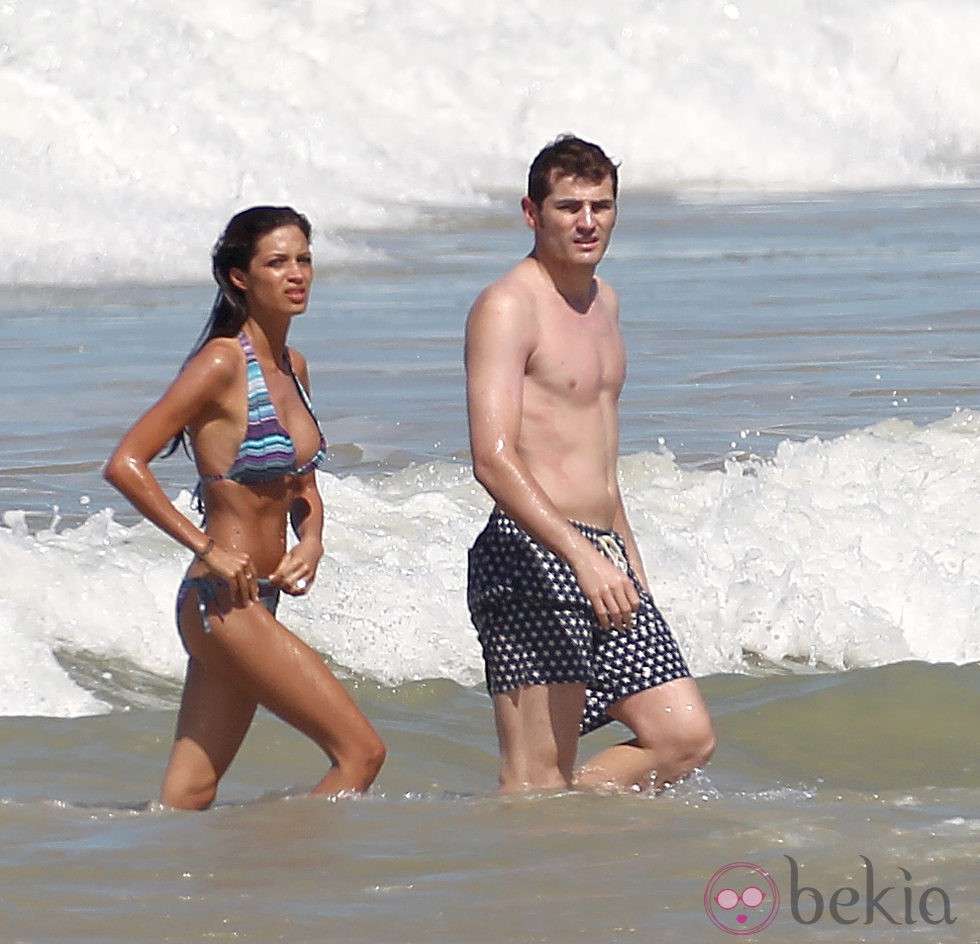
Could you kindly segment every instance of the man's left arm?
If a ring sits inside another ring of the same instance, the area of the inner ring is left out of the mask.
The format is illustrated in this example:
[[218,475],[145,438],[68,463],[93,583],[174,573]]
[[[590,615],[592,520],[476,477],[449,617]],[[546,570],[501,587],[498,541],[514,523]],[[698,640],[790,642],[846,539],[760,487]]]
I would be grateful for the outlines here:
[[632,529],[627,519],[621,495],[617,495],[617,507],[614,516],[614,530],[622,536],[625,541],[628,561],[644,589],[649,593],[649,586],[641,555]]

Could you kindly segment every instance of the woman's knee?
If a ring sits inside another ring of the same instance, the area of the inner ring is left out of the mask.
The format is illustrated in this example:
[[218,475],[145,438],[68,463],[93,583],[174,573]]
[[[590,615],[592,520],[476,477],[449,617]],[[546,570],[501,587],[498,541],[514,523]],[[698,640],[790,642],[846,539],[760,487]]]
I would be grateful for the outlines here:
[[370,783],[376,778],[382,767],[387,757],[387,747],[378,735],[375,734],[364,747],[363,756],[363,764],[365,772],[370,776]]
[[197,811],[207,810],[214,802],[217,796],[218,784],[213,780],[199,780],[195,782],[167,773],[161,790],[160,802],[165,806],[177,809]]
[[366,790],[376,779],[386,759],[387,749],[380,737],[372,730],[369,735],[365,735],[348,745],[337,759],[337,763],[347,774],[359,790]]

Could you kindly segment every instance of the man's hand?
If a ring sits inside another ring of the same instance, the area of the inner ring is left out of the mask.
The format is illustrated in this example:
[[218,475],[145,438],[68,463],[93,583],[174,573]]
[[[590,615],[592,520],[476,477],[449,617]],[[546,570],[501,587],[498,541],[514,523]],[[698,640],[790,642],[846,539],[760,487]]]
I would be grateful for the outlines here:
[[593,547],[589,547],[591,551],[581,562],[570,562],[581,590],[593,607],[602,629],[632,629],[634,615],[641,605],[639,595],[629,575]]

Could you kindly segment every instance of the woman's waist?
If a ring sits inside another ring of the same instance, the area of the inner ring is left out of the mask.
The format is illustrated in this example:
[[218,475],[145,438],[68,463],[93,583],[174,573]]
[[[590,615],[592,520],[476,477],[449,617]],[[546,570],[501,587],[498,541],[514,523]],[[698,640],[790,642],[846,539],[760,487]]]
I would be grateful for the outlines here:
[[[215,548],[227,552],[247,555],[254,573],[260,577],[266,577],[275,570],[286,551],[286,541],[284,528],[279,527],[267,529],[254,528],[227,530],[217,527],[209,519],[206,529],[207,536],[215,541]],[[206,561],[195,560],[188,571],[188,576],[200,576],[211,572]]]

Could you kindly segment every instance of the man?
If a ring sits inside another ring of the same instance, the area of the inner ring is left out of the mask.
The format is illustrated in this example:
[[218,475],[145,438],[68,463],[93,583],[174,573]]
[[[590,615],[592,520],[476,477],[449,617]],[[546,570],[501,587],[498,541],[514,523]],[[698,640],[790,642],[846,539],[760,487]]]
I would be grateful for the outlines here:
[[[618,398],[625,379],[625,351],[618,323],[618,299],[612,288],[594,275],[616,223],[618,171],[600,147],[567,135],[546,146],[530,166],[527,194],[521,204],[525,222],[534,234],[534,251],[478,297],[469,314],[466,339],[467,394],[474,474],[496,502],[490,521],[470,552],[468,600],[484,654],[500,748],[500,789],[506,793],[570,788],[659,789],[707,762],[716,743],[708,710],[667,625],[653,604],[637,545],[626,518],[618,486]],[[634,739],[605,749],[575,772],[578,736],[615,719],[629,727]]]

